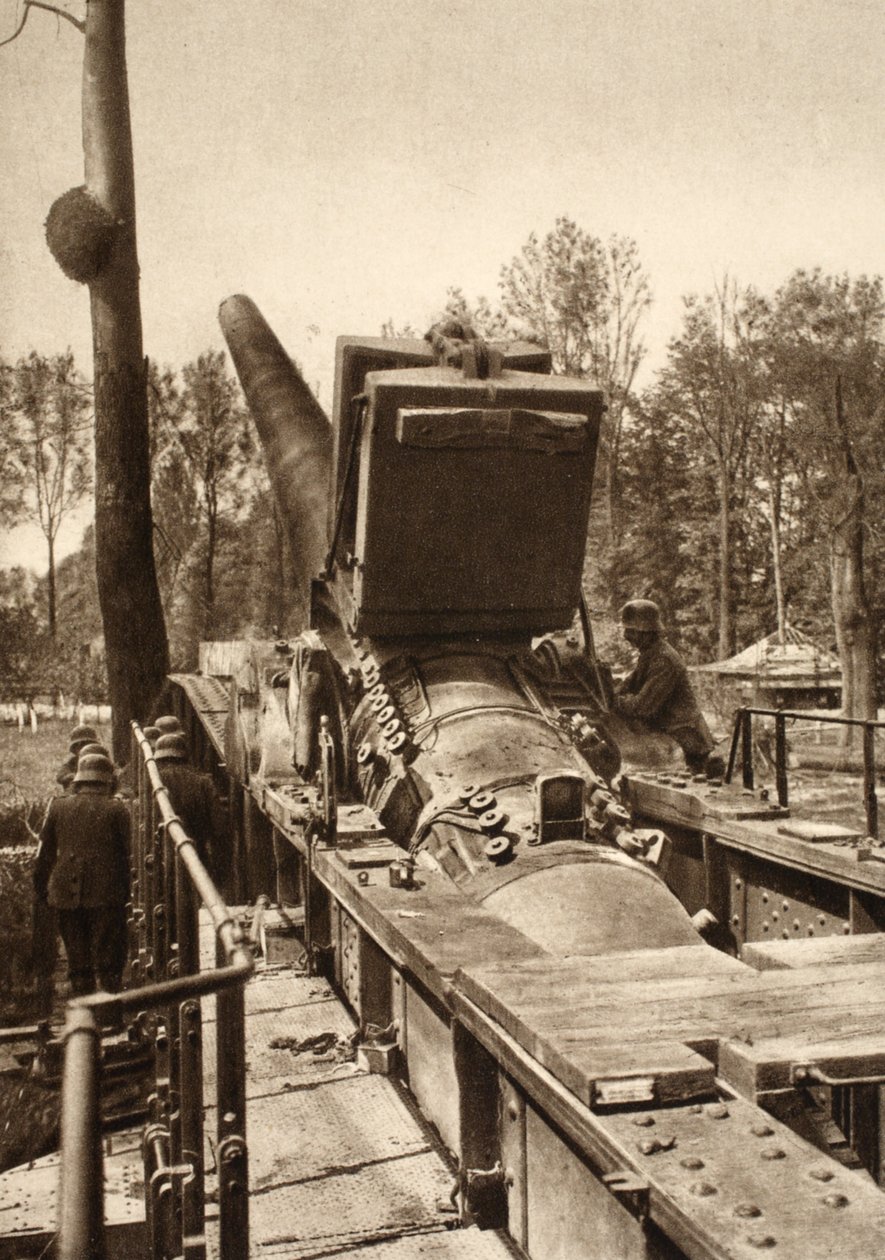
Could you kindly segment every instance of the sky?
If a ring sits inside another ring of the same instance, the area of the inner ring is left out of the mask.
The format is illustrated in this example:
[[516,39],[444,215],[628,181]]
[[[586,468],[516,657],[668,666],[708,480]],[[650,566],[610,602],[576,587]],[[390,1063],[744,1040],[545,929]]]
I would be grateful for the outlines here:
[[[647,382],[679,327],[683,295],[708,292],[724,274],[771,292],[798,266],[856,275],[885,273],[885,24],[878,0],[487,0],[128,0],[127,45],[135,154],[145,353],[178,367],[208,347],[224,345],[215,319],[219,302],[236,291],[250,294],[329,408],[336,335],[378,335],[385,319],[424,328],[441,308],[450,285],[495,300],[499,273],[534,231],[543,236],[563,214],[602,239],[614,233],[635,238],[656,299],[645,327]],[[43,222],[54,198],[83,180],[80,123],[81,34],[51,14],[32,10],[22,35],[0,51],[0,352],[8,361],[33,348],[47,355],[71,347],[83,372],[92,374],[88,292],[61,274],[44,244]],[[0,539],[0,563],[46,568],[39,532],[19,529]],[[17,27],[23,0],[0,0],[0,39]],[[77,547],[85,520],[77,519],[62,538],[62,551]],[[67,11],[83,17],[85,3],[66,0]]]

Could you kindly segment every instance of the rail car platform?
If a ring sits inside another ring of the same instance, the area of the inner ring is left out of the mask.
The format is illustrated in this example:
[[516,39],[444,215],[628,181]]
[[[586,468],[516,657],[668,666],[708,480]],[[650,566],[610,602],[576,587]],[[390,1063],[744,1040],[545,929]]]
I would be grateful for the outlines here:
[[[513,1251],[496,1231],[461,1230],[457,1209],[450,1198],[456,1176],[438,1141],[391,1079],[368,1070],[357,1058],[354,1020],[327,983],[290,964],[259,966],[245,990],[246,1086],[250,1172],[250,1256],[313,1260],[330,1256],[346,1260],[370,1253],[379,1260],[505,1260]],[[60,1156],[54,1154],[0,1176],[0,1256],[39,1256],[51,1243],[56,1227]],[[145,1252],[145,1200],[141,1129],[105,1135],[105,1216],[108,1256],[131,1256]],[[206,1111],[206,1255],[221,1258],[219,1243],[213,1108]],[[204,1096],[212,1098],[216,1075],[215,998],[202,998]],[[214,931],[206,913],[201,916],[201,965],[210,969],[215,958]]]
[[[420,1256],[442,1260],[501,1260],[513,1254],[498,1234],[458,1228],[458,1215],[450,1197],[456,1177],[439,1144],[392,1081],[360,1065],[354,1043],[356,1028],[352,1017],[322,978],[312,978],[288,965],[257,971],[246,988],[246,1093],[248,1116],[250,1223],[250,1255],[301,1260],[331,1256],[346,1260],[369,1253],[380,1260],[405,1260]],[[208,1096],[214,1084],[215,1042],[214,999],[204,999],[204,1070]],[[220,1258],[216,1215],[207,1218],[207,1256]],[[211,956],[214,943],[207,925],[204,950]],[[207,1177],[207,1196],[211,1203],[216,1175]],[[207,1152],[207,1171],[215,1166],[211,1150]]]

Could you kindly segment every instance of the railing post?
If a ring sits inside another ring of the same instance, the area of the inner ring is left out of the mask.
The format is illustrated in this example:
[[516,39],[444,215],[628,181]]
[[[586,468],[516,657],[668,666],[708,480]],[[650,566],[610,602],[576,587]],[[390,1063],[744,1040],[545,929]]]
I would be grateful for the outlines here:
[[[249,1242],[248,1198],[248,1156],[246,1144],[245,1083],[245,1018],[244,985],[238,984],[232,988],[220,991],[216,997],[217,1146],[219,1220],[219,1252],[227,1260],[248,1260]],[[223,966],[224,958],[219,941],[218,962]]]
[[153,839],[155,824],[155,803],[149,776],[147,774],[143,799],[144,803],[142,840],[143,848],[144,884],[142,899],[145,948],[145,972],[152,979],[158,979],[157,962],[154,953],[154,914],[156,879],[154,865]]
[[775,717],[775,764],[776,788],[778,803],[781,807],[788,807],[788,800],[787,758],[786,749],[786,721],[783,713],[778,712]]
[[203,1110],[202,1036],[200,1002],[192,999],[181,1003],[179,1009],[180,1045],[180,1094],[181,1104],[180,1134],[182,1163],[191,1165],[193,1172],[181,1182],[181,1209],[182,1253],[184,1260],[203,1260],[205,1253],[204,1213]]
[[742,730],[743,712],[743,708],[736,711],[735,720],[724,779],[725,783],[729,784],[732,782],[736,761],[738,748]]
[[172,1169],[169,1156],[169,1134],[162,1124],[155,1123],[146,1128],[142,1139],[143,1156],[146,1221],[151,1260],[166,1260],[178,1251],[175,1242],[176,1233],[175,1229]]
[[754,783],[752,736],[752,712],[748,707],[741,710],[741,742],[742,776],[743,788],[753,789]]
[[100,1030],[92,1011],[72,1005],[68,1010],[65,1031],[61,1126],[62,1173],[60,1199],[60,1237],[59,1260],[106,1260],[103,1214],[103,1157],[100,1108]]
[[165,837],[166,833],[161,812],[155,798],[155,794],[151,793],[154,798],[153,812],[152,857],[153,897],[151,906],[152,948],[154,968],[153,975],[156,980],[167,979],[168,937],[168,926],[166,921],[165,888]]
[[865,722],[863,729],[863,784],[867,834],[878,840],[878,801],[876,789],[875,744],[875,726],[870,722]]

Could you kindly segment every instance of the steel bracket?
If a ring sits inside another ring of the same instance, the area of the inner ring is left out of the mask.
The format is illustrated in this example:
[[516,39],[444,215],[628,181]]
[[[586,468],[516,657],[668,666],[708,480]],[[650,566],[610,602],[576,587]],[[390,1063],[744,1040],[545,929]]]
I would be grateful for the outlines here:
[[649,1216],[649,1184],[645,1179],[628,1170],[616,1170],[602,1175],[602,1182],[611,1193],[628,1207],[643,1225]]

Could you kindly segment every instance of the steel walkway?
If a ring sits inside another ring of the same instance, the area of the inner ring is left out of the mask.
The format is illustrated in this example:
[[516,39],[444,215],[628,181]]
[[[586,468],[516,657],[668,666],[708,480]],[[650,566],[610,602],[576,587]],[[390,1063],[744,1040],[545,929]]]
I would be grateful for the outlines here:
[[[449,1198],[455,1177],[433,1136],[391,1079],[364,1071],[354,1059],[354,1021],[323,980],[309,977],[295,967],[260,968],[246,988],[247,1121],[250,1197],[250,1255],[293,1260],[347,1259],[371,1255],[372,1260],[412,1260],[413,1256],[447,1260],[499,1260],[514,1254],[502,1235],[459,1227]],[[216,1062],[214,998],[203,1000],[205,1095],[212,1096]],[[218,1257],[217,1219],[214,1215],[215,1163],[211,1142],[206,1150],[208,1256]],[[211,961],[211,935],[208,923],[201,934],[204,966]],[[214,1116],[207,1116],[206,1134],[215,1132]]]
[[[250,1196],[250,1256],[279,1260],[501,1260],[514,1254],[503,1235],[460,1228],[449,1198],[455,1177],[436,1140],[398,1087],[388,1078],[365,1071],[353,1057],[354,1021],[326,983],[290,965],[264,968],[262,964],[245,989],[247,1129]],[[0,1176],[0,1257],[38,1257],[51,1245],[56,1229],[59,1157],[56,1153]],[[105,1137],[105,1216],[109,1257],[144,1256],[144,1186],[139,1129]],[[206,1117],[207,1257],[219,1260],[213,1107]],[[216,1054],[214,998],[203,999],[204,1097],[214,1097]],[[206,912],[201,915],[201,967],[211,966],[215,939]]]

